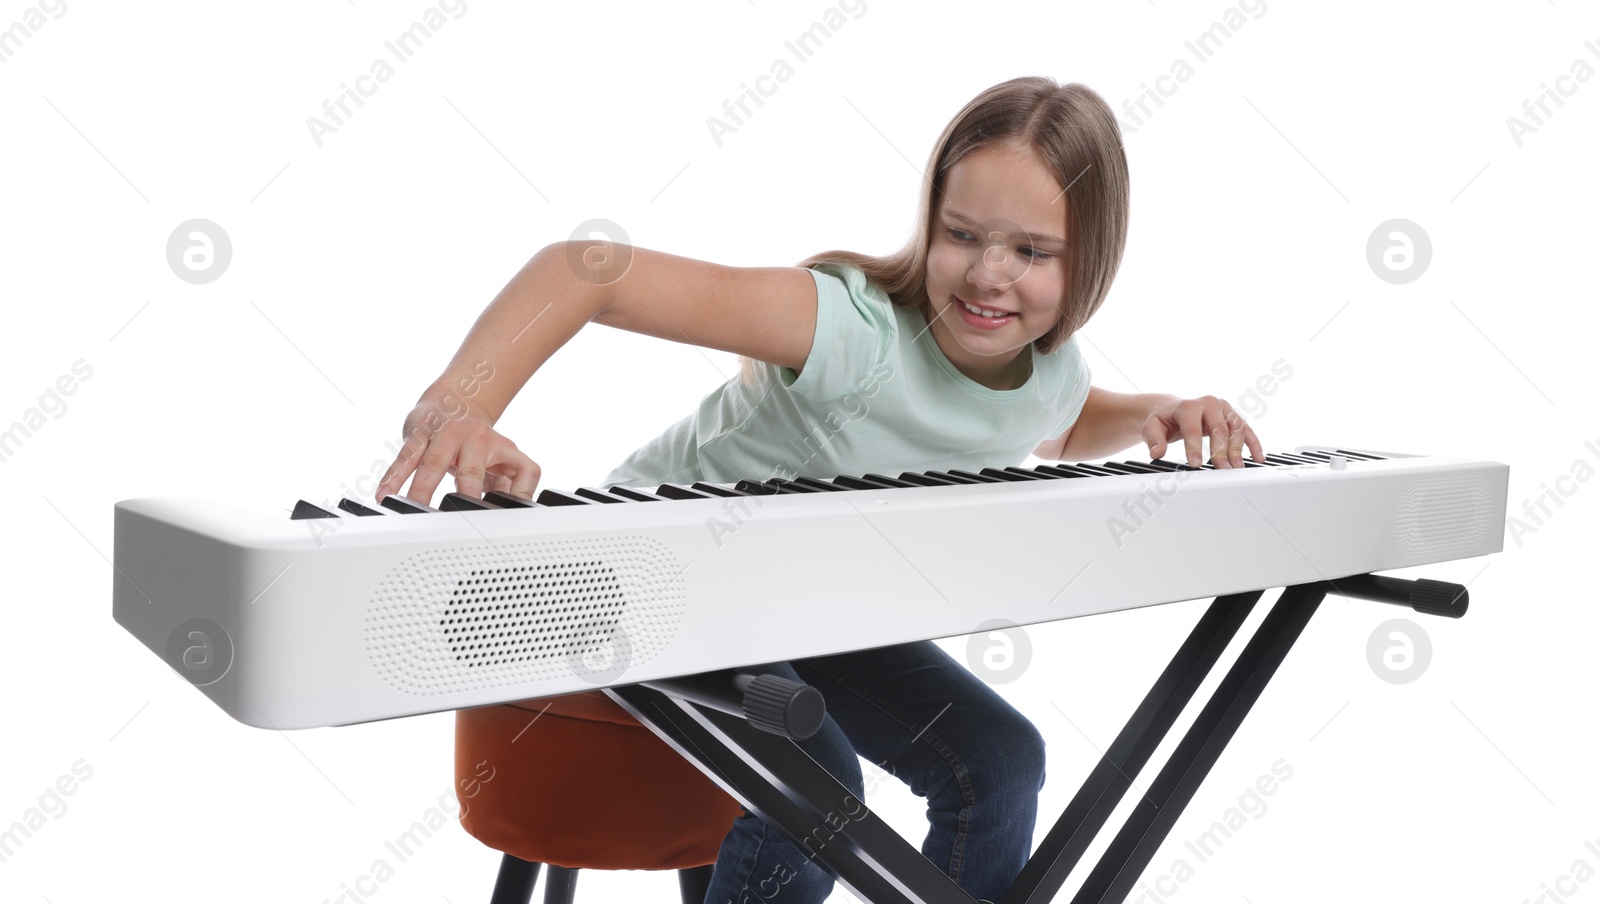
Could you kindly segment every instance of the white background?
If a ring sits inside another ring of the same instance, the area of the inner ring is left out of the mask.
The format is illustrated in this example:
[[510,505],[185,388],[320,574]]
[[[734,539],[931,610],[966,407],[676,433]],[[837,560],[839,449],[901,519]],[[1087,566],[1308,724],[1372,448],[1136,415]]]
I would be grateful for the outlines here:
[[[198,494],[272,512],[365,475],[482,308],[531,253],[594,216],[617,221],[634,244],[735,265],[788,265],[827,247],[886,253],[909,233],[921,166],[944,123],[983,87],[1026,73],[1089,84],[1117,108],[1186,57],[1197,72],[1140,124],[1124,116],[1133,190],[1132,231],[1115,289],[1081,337],[1098,386],[1234,400],[1273,452],[1315,442],[1508,462],[1512,513],[1582,461],[1600,467],[1592,378],[1598,81],[1587,80],[1518,144],[1505,122],[1600,43],[1600,17],[1576,3],[1262,5],[1204,64],[1184,47],[1223,16],[1224,3],[912,5],[870,0],[718,147],[705,124],[823,14],[825,3],[467,4],[319,147],[305,124],[424,13],[423,3],[117,4],[70,1],[0,64],[4,330],[0,425],[10,425],[81,358],[93,375],[1,465],[6,597],[0,640],[0,828],[22,818],[78,760],[93,773],[0,867],[0,899],[65,904],[125,898],[300,902],[334,900],[451,787],[451,715],[280,734],[235,724],[111,621],[112,504],[141,495]],[[1571,878],[1600,868],[1600,792],[1595,788],[1594,515],[1600,488],[1567,480],[1564,505],[1497,555],[1408,572],[1471,584],[1472,612],[1462,621],[1415,618],[1432,641],[1432,664],[1411,684],[1383,682],[1367,662],[1368,635],[1403,609],[1330,597],[1143,876],[1148,890],[1181,901],[1525,901],[1558,886],[1577,900],[1600,900],[1600,883]],[[546,487],[590,484],[735,371],[734,357],[593,326],[534,376],[499,426],[544,466]],[[1028,628],[1033,664],[1002,692],[1042,728],[1051,755],[1037,841],[1204,608],[1189,602]],[[499,855],[450,825],[374,890],[378,901],[486,901]],[[164,255],[173,228],[197,216],[220,223],[234,243],[229,270],[205,286],[178,280]],[[1428,270],[1408,285],[1379,280],[1364,252],[1376,224],[1399,217],[1422,226],[1434,247]],[[1185,849],[1281,759],[1294,770],[1256,815],[1203,864]],[[579,901],[676,900],[676,882],[665,873],[583,873]],[[887,779],[868,802],[920,844],[922,803]],[[1294,370],[1269,398],[1245,396],[1279,358]],[[25,20],[28,5],[0,5],[0,30]],[[1158,883],[1183,858],[1195,875]],[[979,551],[1006,538],[961,537]]]

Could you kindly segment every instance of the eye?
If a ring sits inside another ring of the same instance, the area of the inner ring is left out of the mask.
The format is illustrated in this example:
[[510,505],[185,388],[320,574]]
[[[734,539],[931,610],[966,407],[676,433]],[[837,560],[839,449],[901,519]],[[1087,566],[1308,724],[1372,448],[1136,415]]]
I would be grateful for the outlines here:
[[[1029,247],[1025,247],[1020,250],[1027,252],[1029,260],[1033,262],[1040,262],[1049,260],[1054,256]],[[947,227],[946,232],[954,241],[965,242],[973,237],[969,234],[963,231]]]

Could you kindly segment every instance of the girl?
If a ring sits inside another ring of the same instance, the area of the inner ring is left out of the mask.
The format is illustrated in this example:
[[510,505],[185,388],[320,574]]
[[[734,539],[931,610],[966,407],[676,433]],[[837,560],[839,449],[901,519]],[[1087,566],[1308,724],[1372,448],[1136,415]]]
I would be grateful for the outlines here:
[[[476,497],[487,488],[532,497],[540,466],[491,427],[529,376],[589,321],[743,355],[740,375],[706,396],[695,411],[613,468],[604,486],[845,475],[1017,464],[1030,453],[1053,460],[1090,461],[1143,441],[1156,459],[1181,435],[1190,466],[1200,466],[1204,440],[1215,468],[1242,467],[1245,446],[1256,461],[1264,460],[1254,431],[1221,399],[1114,393],[1094,387],[1074,336],[1102,303],[1120,262],[1128,217],[1128,176],[1116,119],[1100,95],[1080,85],[1027,76],[992,86],[970,101],[944,129],[924,174],[916,229],[904,249],[881,258],[838,250],[813,256],[796,267],[731,268],[639,248],[576,241],[550,245],[532,257],[479,318],[453,360],[405,419],[406,446],[380,482],[379,499],[411,480],[410,497],[427,504],[447,472],[460,492]],[[1024,715],[930,641],[759,667],[815,686],[827,701],[824,728],[799,745],[860,798],[864,790],[858,756],[869,757],[927,800],[930,827],[921,851],[975,899],[998,901],[1031,854],[1037,796],[1044,779],[1044,740]],[[720,850],[706,904],[766,900],[780,887],[784,903],[813,904],[827,898],[834,878],[748,810],[735,821]],[[456,409],[451,387],[484,360],[508,376],[483,383],[465,413]],[[951,538],[976,556],[1003,552],[1004,537]]]

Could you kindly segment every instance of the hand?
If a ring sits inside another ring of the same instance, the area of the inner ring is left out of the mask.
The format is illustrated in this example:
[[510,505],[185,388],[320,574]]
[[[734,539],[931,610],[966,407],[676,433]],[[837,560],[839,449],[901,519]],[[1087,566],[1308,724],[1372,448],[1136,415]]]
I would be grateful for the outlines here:
[[377,500],[398,491],[414,472],[408,499],[431,505],[431,498],[446,473],[455,477],[456,492],[478,499],[486,488],[531,498],[541,473],[538,465],[482,418],[461,415],[449,416],[437,402],[423,400],[408,414],[403,425],[404,445],[396,460],[384,474],[376,493]]
[[1160,459],[1166,450],[1167,442],[1182,436],[1189,466],[1198,467],[1202,464],[1202,437],[1210,437],[1210,459],[1216,468],[1243,468],[1242,448],[1247,445],[1254,461],[1265,462],[1259,441],[1251,427],[1224,400],[1208,395],[1197,399],[1179,400],[1159,408],[1148,416],[1140,432],[1149,447],[1152,459]]

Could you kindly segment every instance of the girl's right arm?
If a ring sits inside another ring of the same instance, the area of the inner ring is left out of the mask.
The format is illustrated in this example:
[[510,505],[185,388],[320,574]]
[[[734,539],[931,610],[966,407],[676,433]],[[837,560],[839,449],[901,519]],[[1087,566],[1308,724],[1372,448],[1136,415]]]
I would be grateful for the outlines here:
[[[404,447],[381,480],[376,498],[398,491],[410,476],[409,498],[428,504],[446,472],[455,477],[457,491],[477,498],[487,487],[531,498],[540,477],[539,465],[493,428],[511,400],[537,369],[589,321],[652,336],[738,354],[801,371],[811,348],[817,309],[815,282],[807,270],[789,267],[730,267],[636,247],[570,240],[545,246],[528,261],[480,315],[441,376],[426,389],[403,423]],[[604,283],[580,271],[585,252],[602,252],[623,274]]]

